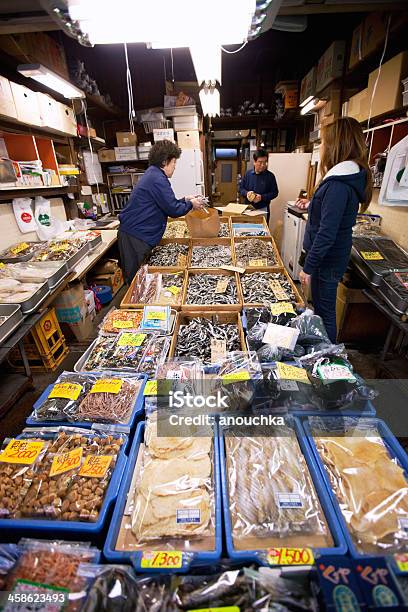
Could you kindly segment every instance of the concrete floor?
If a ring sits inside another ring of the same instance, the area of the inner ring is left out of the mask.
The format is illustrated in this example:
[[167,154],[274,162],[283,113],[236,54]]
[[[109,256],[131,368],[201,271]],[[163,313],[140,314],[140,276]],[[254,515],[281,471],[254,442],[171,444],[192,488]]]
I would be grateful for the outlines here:
[[93,332],[85,342],[69,342],[70,351],[58,369],[53,372],[46,372],[42,373],[38,372],[33,373],[33,381],[35,388],[31,391],[26,392],[18,401],[0,420],[0,442],[7,437],[12,437],[20,433],[24,429],[27,416],[32,412],[32,406],[47,386],[56,380],[59,374],[65,370],[71,371],[74,365],[98,333],[98,327],[101,321],[108,311],[114,306],[119,307],[121,301],[128,287],[126,286],[119,291],[108,305],[104,306],[94,319]]

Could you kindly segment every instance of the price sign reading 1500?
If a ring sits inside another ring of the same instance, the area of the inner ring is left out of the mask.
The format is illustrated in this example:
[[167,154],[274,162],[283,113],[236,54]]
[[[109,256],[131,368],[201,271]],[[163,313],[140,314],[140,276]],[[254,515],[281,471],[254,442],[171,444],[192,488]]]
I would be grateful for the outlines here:
[[272,548],[268,550],[267,560],[270,565],[312,565],[314,562],[314,558],[313,551],[309,548],[293,548],[283,547],[281,548]]

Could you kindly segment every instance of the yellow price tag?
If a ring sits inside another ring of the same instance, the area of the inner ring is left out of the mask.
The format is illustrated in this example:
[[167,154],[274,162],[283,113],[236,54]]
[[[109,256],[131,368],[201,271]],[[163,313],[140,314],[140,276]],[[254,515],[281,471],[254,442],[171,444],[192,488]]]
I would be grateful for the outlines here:
[[147,382],[145,386],[143,395],[146,396],[152,396],[157,395],[157,391],[158,381],[156,380],[147,381]]
[[90,393],[107,393],[118,394],[121,389],[123,382],[121,379],[99,379],[93,386],[90,391]]
[[289,302],[279,302],[277,303],[271,304],[270,308],[273,316],[278,316],[285,313],[292,314],[296,314],[294,310],[293,306],[294,305]]
[[408,572],[408,553],[403,553],[401,554],[399,553],[394,555],[394,559],[399,570],[403,572]]
[[176,569],[182,567],[183,554],[182,551],[143,551],[141,562],[141,568],[158,569]]
[[108,470],[113,458],[113,455],[88,455],[85,460],[79,472],[79,476],[86,477],[99,478],[103,478]]
[[12,253],[15,255],[16,255],[25,250],[29,248],[30,245],[26,242],[24,242],[15,246],[14,248],[10,249],[11,253]]
[[77,400],[82,390],[82,385],[75,383],[56,383],[53,387],[48,397],[49,399],[56,398],[61,398],[73,400]]
[[171,286],[163,288],[165,289],[163,290],[168,291],[174,295],[178,295],[180,292],[181,290],[182,289],[174,285]]
[[374,252],[366,251],[361,251],[360,253],[363,259],[366,260],[370,261],[383,260],[384,258],[379,251],[372,251]]
[[245,370],[245,371],[234,372],[226,374],[221,377],[221,379],[224,383],[229,384],[234,382],[245,381],[250,380],[250,374],[249,372]]
[[44,442],[40,441],[18,440],[12,438],[5,448],[0,454],[0,462],[30,465],[34,463],[43,449],[44,447]]
[[303,383],[310,384],[310,381],[307,374],[306,370],[302,368],[290,365],[280,362],[276,362],[278,377],[281,380],[291,380],[298,381]]
[[256,267],[254,266],[261,267],[265,267],[268,265],[268,261],[267,258],[250,258],[249,261],[249,266],[252,267]]
[[314,564],[314,558],[313,551],[309,548],[296,548],[282,547],[280,548],[272,548],[268,550],[267,559],[269,565],[310,565]]
[[0,262],[0,269],[1,269],[5,268],[5,264],[2,262]]
[[114,327],[118,329],[126,329],[133,328],[134,324],[132,320],[130,319],[123,320],[117,319],[118,320],[113,320],[112,325]]
[[139,334],[127,332],[122,333],[117,343],[119,347],[120,346],[128,346],[137,347],[142,345],[146,337],[146,334],[139,333]]
[[81,464],[83,451],[83,447],[78,447],[69,452],[58,454],[54,456],[49,474],[50,477],[56,476],[61,474],[78,468]]
[[162,311],[148,311],[146,319],[149,320],[166,320],[167,316],[166,317],[166,312]]

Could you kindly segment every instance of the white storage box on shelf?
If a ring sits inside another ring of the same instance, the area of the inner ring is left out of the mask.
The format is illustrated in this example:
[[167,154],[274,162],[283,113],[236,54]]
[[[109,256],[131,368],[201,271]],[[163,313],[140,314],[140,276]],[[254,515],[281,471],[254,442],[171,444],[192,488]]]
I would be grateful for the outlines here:
[[175,116],[173,118],[173,122],[174,128],[176,132],[183,131],[198,130],[200,129],[199,122],[199,116],[197,115]]
[[185,116],[193,116],[197,114],[195,105],[190,105],[186,106],[183,106],[164,108],[164,114],[166,118],[169,118]]
[[137,150],[137,146],[128,146],[126,147],[114,147],[116,161],[130,161],[138,159]]
[[59,103],[59,110],[61,118],[62,131],[68,134],[75,136],[77,135],[77,122],[74,110],[70,107],[64,104]]
[[17,112],[12,92],[10,83],[8,79],[0,75],[0,115],[16,119],[17,117]]
[[37,95],[37,93],[27,88],[11,81],[10,83],[17,114],[17,119],[24,123],[38,126],[42,125],[41,115]]
[[46,127],[63,132],[62,115],[59,108],[59,103],[55,99],[48,95],[38,92],[36,92],[41,118],[41,123],[43,127]]
[[177,140],[178,146],[182,149],[200,149],[200,138],[198,130],[192,130],[190,131],[181,131],[177,133]]

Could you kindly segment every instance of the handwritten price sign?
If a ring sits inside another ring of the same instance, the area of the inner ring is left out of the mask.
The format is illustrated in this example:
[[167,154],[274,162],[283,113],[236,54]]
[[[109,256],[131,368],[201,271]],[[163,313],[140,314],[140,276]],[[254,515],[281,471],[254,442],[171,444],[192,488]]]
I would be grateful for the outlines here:
[[77,400],[82,390],[82,385],[75,383],[56,383],[48,396],[50,399],[55,398],[61,398],[73,400]]
[[94,478],[103,478],[108,470],[113,458],[111,455],[91,456],[86,457],[84,462],[79,472],[79,476]]
[[269,565],[310,565],[314,564],[314,556],[312,550],[309,548],[291,548],[283,547],[281,548],[272,548],[268,550],[267,558]]
[[44,442],[40,441],[32,441],[12,439],[0,454],[0,462],[12,463],[28,465],[33,464],[43,449],[44,447]]
[[56,476],[71,470],[78,468],[81,464],[83,451],[82,447],[80,447],[68,452],[55,455],[51,467],[49,474],[50,477]]
[[124,382],[120,379],[99,379],[93,386],[90,391],[90,393],[109,393],[118,394]]
[[183,554],[182,551],[144,551],[141,560],[141,567],[151,569],[176,569],[182,567]]

